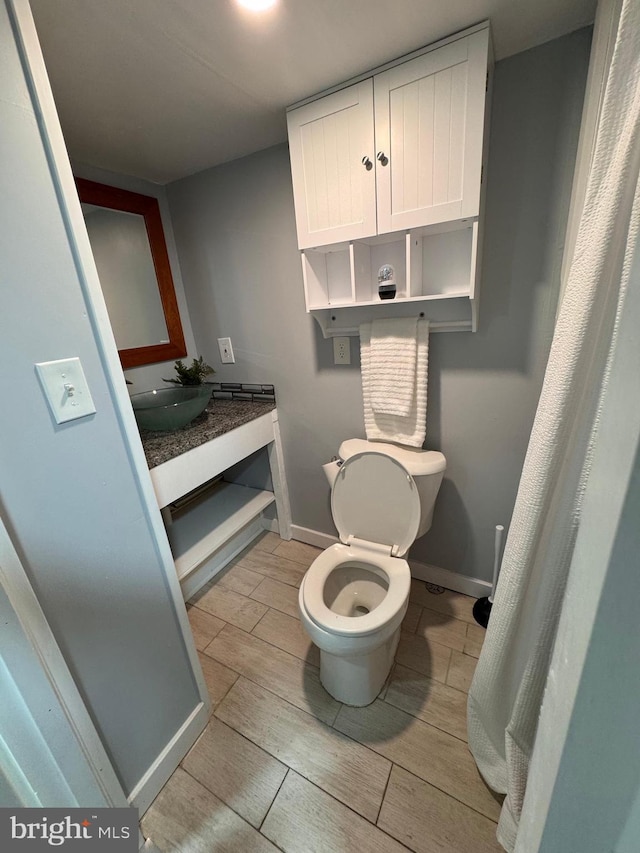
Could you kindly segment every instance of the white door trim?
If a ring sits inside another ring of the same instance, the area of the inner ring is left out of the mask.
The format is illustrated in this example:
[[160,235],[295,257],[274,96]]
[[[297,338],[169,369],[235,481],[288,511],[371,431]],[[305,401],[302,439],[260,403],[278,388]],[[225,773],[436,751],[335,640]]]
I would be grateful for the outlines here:
[[128,805],[126,796],[55,638],[9,535],[2,518],[0,518],[0,582],[29,642],[41,664],[43,673],[49,682],[97,785],[101,791],[107,804],[114,807],[123,807]]
[[[193,742],[207,723],[211,704],[193,640],[173,559],[136,424],[98,276],[67,152],[32,14],[27,0],[5,0],[33,105],[38,119],[40,135],[47,158],[52,181],[55,186],[71,252],[74,258],[96,344],[101,357],[110,394],[122,433],[126,441],[131,466],[164,569],[167,586],[181,632],[194,679],[200,695],[200,701],[193,712],[198,714],[188,733]],[[166,780],[167,767],[160,759],[177,739],[187,748],[183,725],[151,766],[159,769],[155,775],[143,774],[148,781],[148,791],[139,793],[140,802],[144,802],[157,793]]]

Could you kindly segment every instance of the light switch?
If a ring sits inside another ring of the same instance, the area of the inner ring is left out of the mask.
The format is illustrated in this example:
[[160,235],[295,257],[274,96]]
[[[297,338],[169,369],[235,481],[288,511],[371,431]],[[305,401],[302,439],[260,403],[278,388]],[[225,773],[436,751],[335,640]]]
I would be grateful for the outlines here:
[[75,357],[68,359],[64,359],[35,364],[36,369],[48,403],[57,423],[62,423],[92,414],[96,411],[79,358]]
[[235,363],[235,359],[230,337],[226,337],[224,338],[218,338],[218,344],[222,363]]

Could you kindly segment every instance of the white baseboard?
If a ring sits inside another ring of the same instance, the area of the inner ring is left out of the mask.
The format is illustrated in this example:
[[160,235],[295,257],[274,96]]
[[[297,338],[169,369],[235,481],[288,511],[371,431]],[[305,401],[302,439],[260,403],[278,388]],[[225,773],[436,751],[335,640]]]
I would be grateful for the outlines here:
[[[412,577],[441,586],[447,589],[477,598],[490,595],[492,586],[489,582],[459,574],[448,569],[409,560]],[[292,525],[291,530],[293,539],[318,547],[325,549],[339,541],[338,537],[296,525]]]
[[438,585],[453,591],[476,598],[489,596],[491,592],[491,584],[486,581],[458,574],[448,569],[428,564],[424,564],[413,560],[409,560],[412,577],[421,580]]
[[294,540],[300,541],[313,546],[325,549],[340,541],[337,537],[293,524],[291,526],[291,533]]
[[137,808],[141,818],[207,724],[209,716],[209,709],[202,701],[195,708],[180,728],[141,778],[127,798],[129,804]]

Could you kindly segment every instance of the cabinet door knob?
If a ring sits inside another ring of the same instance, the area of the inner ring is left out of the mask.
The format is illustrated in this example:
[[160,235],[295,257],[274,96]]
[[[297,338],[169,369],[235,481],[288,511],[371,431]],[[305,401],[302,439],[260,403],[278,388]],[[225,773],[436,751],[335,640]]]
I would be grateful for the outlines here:
[[385,155],[383,151],[381,151],[377,153],[377,160],[381,163],[382,167],[387,165],[389,161],[387,156]]
[[362,159],[362,163],[368,171],[371,170],[372,166],[373,166],[372,162],[368,156],[364,156]]

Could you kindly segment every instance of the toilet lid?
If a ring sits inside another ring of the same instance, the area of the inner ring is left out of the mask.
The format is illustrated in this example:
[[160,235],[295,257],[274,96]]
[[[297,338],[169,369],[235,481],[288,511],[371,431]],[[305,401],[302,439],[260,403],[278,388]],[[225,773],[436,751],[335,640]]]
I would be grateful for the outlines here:
[[420,500],[415,482],[401,463],[385,454],[370,451],[353,455],[343,463],[332,490],[331,504],[333,517],[342,542],[348,543],[350,535],[362,540],[389,546],[395,556],[401,556],[407,551],[415,539],[420,524]]

